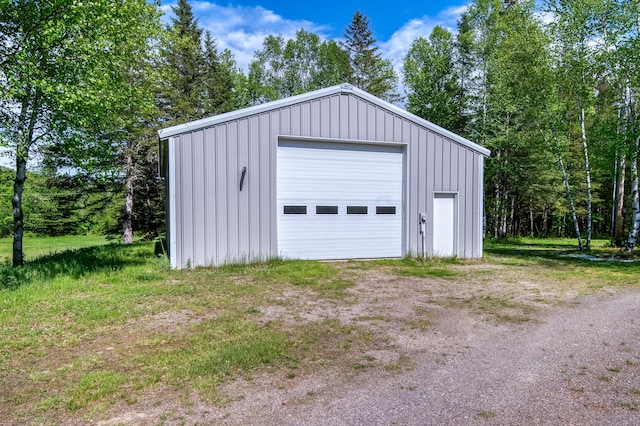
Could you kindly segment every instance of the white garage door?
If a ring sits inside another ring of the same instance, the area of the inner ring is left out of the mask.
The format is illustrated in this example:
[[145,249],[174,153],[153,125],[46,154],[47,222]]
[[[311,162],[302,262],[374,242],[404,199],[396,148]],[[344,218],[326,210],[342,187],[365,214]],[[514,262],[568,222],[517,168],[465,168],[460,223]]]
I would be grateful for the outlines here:
[[280,256],[287,258],[322,259],[393,257],[402,256],[402,230],[403,156],[401,147],[286,141],[280,141],[278,149],[277,161],[278,227],[278,248]]

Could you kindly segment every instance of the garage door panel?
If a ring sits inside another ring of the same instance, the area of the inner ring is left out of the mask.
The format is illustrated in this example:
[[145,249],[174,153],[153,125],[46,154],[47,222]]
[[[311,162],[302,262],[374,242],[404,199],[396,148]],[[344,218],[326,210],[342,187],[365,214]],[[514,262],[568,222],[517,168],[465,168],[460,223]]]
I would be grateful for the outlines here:
[[376,257],[397,257],[401,251],[401,246],[397,235],[394,231],[397,227],[397,223],[390,223],[385,232],[372,232],[372,226],[363,222],[354,222],[347,226],[338,226],[330,221],[325,220],[317,221],[311,226],[303,221],[295,220],[287,226],[287,232],[280,235],[282,249],[280,254],[284,257],[301,257],[313,259],[330,259]]
[[[318,259],[378,257],[394,257],[402,255],[402,229],[403,155],[400,147],[372,146],[299,142],[280,143],[278,150],[278,177],[277,182],[278,204],[278,242],[280,255],[284,257]],[[306,206],[307,215],[283,214],[285,205]],[[337,206],[337,214],[316,214],[316,206]],[[347,214],[347,206],[367,206],[367,214]],[[376,214],[376,206],[395,206],[395,214]]]

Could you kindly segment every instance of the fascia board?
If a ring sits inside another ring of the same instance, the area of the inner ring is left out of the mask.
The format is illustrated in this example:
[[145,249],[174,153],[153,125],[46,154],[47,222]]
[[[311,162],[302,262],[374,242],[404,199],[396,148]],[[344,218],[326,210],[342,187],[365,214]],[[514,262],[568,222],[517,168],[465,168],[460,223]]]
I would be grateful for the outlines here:
[[162,129],[158,131],[160,139],[164,139],[181,134],[190,132],[213,126],[228,121],[240,119],[244,117],[258,114],[275,109],[317,98],[341,92],[342,87],[339,85],[326,88],[258,105],[190,122]]
[[278,100],[247,108],[162,129],[158,131],[159,138],[163,139],[213,126],[225,122],[238,119],[294,104],[334,94],[345,93],[352,93],[370,102],[443,136],[486,156],[491,155],[489,150],[467,139],[417,116],[397,106],[370,94],[349,84],[342,84]]
[[350,90],[360,97],[390,111],[445,137],[461,144],[485,156],[489,156],[491,152],[490,150],[465,138],[439,126],[429,121],[415,115],[397,106],[370,94],[360,89],[354,87]]

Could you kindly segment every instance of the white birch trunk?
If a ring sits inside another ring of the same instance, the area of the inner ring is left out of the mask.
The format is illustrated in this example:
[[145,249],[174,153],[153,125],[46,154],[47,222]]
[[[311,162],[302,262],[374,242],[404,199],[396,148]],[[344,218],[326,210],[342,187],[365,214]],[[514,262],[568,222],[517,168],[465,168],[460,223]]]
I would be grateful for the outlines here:
[[124,210],[123,227],[123,244],[131,244],[133,240],[132,218],[133,212],[133,160],[130,152],[128,151],[126,161],[126,180],[125,185],[126,189]]
[[565,166],[562,157],[559,152],[557,155],[558,160],[561,170],[570,206],[572,217],[580,251],[583,251],[584,249],[580,232],[579,221],[578,223],[575,207],[575,205]]
[[638,152],[640,149],[640,137],[636,138],[635,152],[631,162],[631,181],[632,203],[632,224],[627,242],[627,251],[632,253],[637,243],[638,237],[640,231],[640,200],[639,187],[638,164]]
[[581,128],[581,135],[585,165],[584,164],[585,169],[587,190],[587,210],[586,225],[587,229],[586,244],[585,248],[589,251],[590,247],[592,234],[592,199],[591,180],[588,149],[585,122],[585,113],[584,108],[581,108],[580,122]]
[[618,172],[616,178],[614,199],[615,203],[614,208],[614,224],[613,228],[614,232],[614,242],[617,247],[621,247],[623,240],[623,218],[624,198],[625,190],[626,168],[626,156],[622,152],[617,159],[617,164]]

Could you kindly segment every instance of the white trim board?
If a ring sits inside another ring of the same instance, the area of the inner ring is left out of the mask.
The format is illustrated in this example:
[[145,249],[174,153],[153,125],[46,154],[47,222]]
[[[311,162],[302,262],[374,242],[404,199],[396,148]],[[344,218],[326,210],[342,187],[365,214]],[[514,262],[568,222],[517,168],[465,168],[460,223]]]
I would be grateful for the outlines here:
[[443,136],[486,156],[490,156],[490,150],[439,126],[415,115],[399,107],[348,84],[342,84],[266,103],[211,117],[158,130],[159,139],[164,139],[181,134],[195,131],[229,121],[234,120],[318,98],[336,94],[353,94],[369,102],[387,110]]

